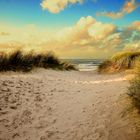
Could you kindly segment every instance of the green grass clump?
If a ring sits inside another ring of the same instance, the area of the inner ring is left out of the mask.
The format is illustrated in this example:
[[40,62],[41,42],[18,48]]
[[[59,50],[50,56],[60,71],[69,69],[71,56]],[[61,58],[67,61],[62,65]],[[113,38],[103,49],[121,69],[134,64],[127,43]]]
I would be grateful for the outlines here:
[[101,72],[116,72],[125,70],[134,68],[136,63],[139,61],[140,61],[140,51],[136,51],[138,52],[124,52],[118,53],[111,58],[110,60],[106,61],[105,61],[99,66],[98,71]]
[[26,72],[32,70],[32,69],[37,67],[44,68],[60,69],[63,70],[76,70],[76,69],[73,64],[69,64],[66,62],[62,62],[52,53],[40,54],[36,54],[32,52],[26,53],[26,54],[19,50],[13,52],[8,55],[4,53],[0,53],[0,71],[24,71]]

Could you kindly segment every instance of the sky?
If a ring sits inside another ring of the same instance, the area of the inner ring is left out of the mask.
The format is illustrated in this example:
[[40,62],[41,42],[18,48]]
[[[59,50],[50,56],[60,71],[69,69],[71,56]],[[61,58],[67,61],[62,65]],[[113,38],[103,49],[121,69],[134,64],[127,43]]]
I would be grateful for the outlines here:
[[140,49],[140,0],[0,0],[0,51],[7,51],[19,48],[25,50],[34,50],[38,52],[43,51],[52,51],[61,58],[108,58],[113,54],[119,51],[138,50]]

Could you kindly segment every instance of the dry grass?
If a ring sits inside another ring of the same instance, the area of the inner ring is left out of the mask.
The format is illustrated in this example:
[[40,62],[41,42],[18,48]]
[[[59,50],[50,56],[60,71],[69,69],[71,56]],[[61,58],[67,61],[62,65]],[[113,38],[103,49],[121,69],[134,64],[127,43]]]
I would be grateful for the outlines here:
[[26,72],[32,70],[34,68],[39,67],[44,68],[48,68],[64,70],[76,70],[76,68],[72,64],[65,62],[61,62],[53,53],[41,54],[36,54],[32,52],[27,53],[25,54],[21,52],[23,51],[18,50],[8,54],[8,55],[4,53],[0,53],[0,71],[22,71]]
[[136,106],[140,111],[140,67],[137,67],[136,71],[137,71],[135,76],[130,82],[130,86],[128,88],[128,95],[131,97],[133,105]]
[[134,68],[138,61],[139,63],[140,59],[140,53],[139,51],[137,52],[124,52],[118,53],[111,58],[110,60],[106,61],[105,61],[99,66],[98,71],[101,72],[111,72],[111,73],[125,70]]

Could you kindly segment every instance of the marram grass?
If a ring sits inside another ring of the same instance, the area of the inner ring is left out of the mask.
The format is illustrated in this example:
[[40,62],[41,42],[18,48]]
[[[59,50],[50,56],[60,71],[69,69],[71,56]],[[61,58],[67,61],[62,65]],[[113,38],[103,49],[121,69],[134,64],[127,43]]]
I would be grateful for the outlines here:
[[130,87],[129,85],[128,90],[127,92],[130,97],[131,97],[133,105],[138,108],[139,112],[140,110],[140,51],[136,51],[138,52],[124,52],[118,53],[115,55],[109,60],[104,61],[100,66],[99,65],[98,71],[101,72],[111,73],[118,72],[130,69],[132,69],[134,73],[132,73],[136,75],[134,77],[130,82]]
[[125,70],[135,68],[137,63],[140,61],[140,51],[136,51],[138,52],[124,52],[118,53],[115,55],[109,60],[105,61],[99,66],[98,71],[101,72],[116,72]]
[[0,53],[0,71],[22,71],[26,72],[38,67],[40,68],[44,68],[48,69],[49,68],[63,70],[76,70],[75,66],[71,64],[66,62],[62,62],[52,53],[36,54],[33,52],[32,51],[27,53],[23,53],[22,51],[18,50],[8,54],[4,53],[5,52]]
[[135,76],[130,82],[130,86],[128,88],[128,92],[127,92],[130,97],[131,97],[133,105],[138,108],[139,112],[140,110],[140,66],[136,68],[138,69],[136,70],[137,72]]

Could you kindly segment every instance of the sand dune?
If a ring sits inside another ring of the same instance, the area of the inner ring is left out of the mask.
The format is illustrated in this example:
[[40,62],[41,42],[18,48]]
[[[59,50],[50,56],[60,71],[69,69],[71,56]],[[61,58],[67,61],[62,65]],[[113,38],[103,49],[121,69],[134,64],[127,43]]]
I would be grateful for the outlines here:
[[122,115],[122,113],[126,108],[119,103],[120,99],[124,94],[126,90],[128,83],[122,74],[110,75],[99,75],[94,72],[70,72],[47,70],[40,69],[31,73],[26,74],[20,73],[1,73],[0,76],[0,140],[135,140],[136,138],[135,132],[136,132],[134,124],[130,121],[128,117]]

